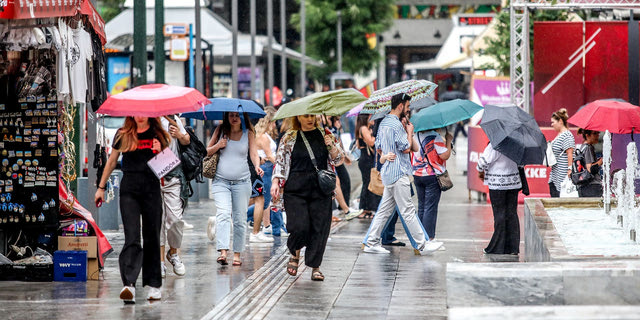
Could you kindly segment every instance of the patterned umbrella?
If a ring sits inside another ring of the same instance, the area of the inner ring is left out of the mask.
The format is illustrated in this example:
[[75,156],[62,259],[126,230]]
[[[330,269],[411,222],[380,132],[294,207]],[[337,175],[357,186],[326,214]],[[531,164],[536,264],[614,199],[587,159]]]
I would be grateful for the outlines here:
[[437,85],[427,80],[408,80],[406,81],[400,82],[375,91],[366,102],[361,112],[364,114],[372,114],[389,111],[391,108],[391,97],[399,93],[405,93],[411,96],[413,103],[428,96],[437,88]]

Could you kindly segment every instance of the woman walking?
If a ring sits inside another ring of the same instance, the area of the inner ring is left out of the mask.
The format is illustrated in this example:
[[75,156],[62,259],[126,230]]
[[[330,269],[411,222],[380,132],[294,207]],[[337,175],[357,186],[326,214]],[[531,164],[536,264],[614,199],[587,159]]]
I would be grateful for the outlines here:
[[344,155],[335,136],[319,128],[316,116],[312,115],[303,115],[292,118],[292,128],[283,137],[277,152],[271,190],[272,199],[279,205],[284,205],[287,216],[287,227],[289,234],[287,245],[292,256],[287,266],[287,272],[294,277],[297,273],[301,247],[306,247],[305,264],[313,269],[311,279],[315,281],[324,281],[324,276],[319,268],[321,264],[331,225],[332,211],[332,195],[323,193],[320,189],[314,161],[317,165],[319,170],[325,169],[332,170],[332,166],[341,164]]
[[231,230],[231,219],[233,219],[233,266],[240,266],[242,263],[240,255],[244,249],[247,219],[246,217],[249,200],[251,193],[251,176],[247,159],[249,155],[258,175],[262,176],[263,172],[260,167],[255,138],[255,133],[247,114],[243,117],[237,112],[224,113],[223,122],[215,131],[207,147],[208,155],[212,155],[219,150],[220,154],[215,177],[212,183],[212,190],[216,206],[216,236],[217,250],[221,253],[216,261],[222,265],[228,265],[227,256],[230,248]]
[[373,218],[373,212],[377,210],[381,197],[369,191],[368,187],[370,183],[370,178],[371,170],[375,164],[375,153],[374,148],[375,142],[375,138],[372,133],[373,121],[369,121],[370,115],[359,115],[357,119],[355,136],[357,145],[360,150],[360,157],[358,161],[358,167],[361,173],[362,179],[362,189],[360,195],[360,208],[364,212],[357,218]]
[[552,114],[551,119],[551,125],[558,134],[552,142],[552,150],[557,162],[552,167],[549,184],[550,193],[551,197],[560,197],[560,190],[563,180],[569,176],[571,172],[569,164],[573,162],[573,154],[575,146],[575,140],[568,128],[567,125],[568,114],[566,109],[562,108]]
[[494,232],[489,244],[483,251],[488,254],[508,254],[517,255],[519,251],[520,236],[519,221],[517,213],[518,193],[521,188],[521,183],[517,165],[515,162],[496,150],[489,144],[485,149],[478,161],[477,169],[480,177],[488,187],[494,219]]
[[[420,151],[414,153],[413,162],[412,160],[414,181],[417,190],[418,202],[418,216],[424,227],[430,240],[435,239],[438,208],[441,195],[441,190],[437,180],[436,176],[445,172],[446,168],[446,161],[450,158],[453,136],[446,131],[446,128],[439,129],[419,132],[414,135],[415,142],[420,146]],[[442,134],[446,134],[446,138],[442,138]]]
[[603,192],[602,183],[602,179],[600,173],[600,167],[603,162],[603,158],[597,159],[595,151],[594,145],[598,143],[600,132],[586,129],[579,129],[577,133],[582,135],[584,139],[583,147],[580,150],[584,160],[586,170],[590,172],[592,176],[591,180],[583,184],[577,186],[579,197],[602,197]]
[[[119,268],[124,287],[120,293],[120,298],[126,303],[135,303],[135,284],[142,269],[143,276],[143,287],[147,288],[146,300],[161,300],[161,292],[160,288],[162,284],[160,248],[160,233],[163,213],[160,182],[147,163],[154,155],[168,146],[171,138],[167,132],[163,130],[159,119],[142,117],[126,117],[123,127],[118,130],[114,139],[113,150],[107,162],[101,179],[97,185],[98,189],[95,194],[95,200],[98,207],[104,200],[104,193],[108,179],[115,168],[118,158],[122,153],[122,168],[123,176],[120,186],[120,207],[124,230],[125,240],[123,248],[119,256]],[[142,245],[140,237],[142,228]]]

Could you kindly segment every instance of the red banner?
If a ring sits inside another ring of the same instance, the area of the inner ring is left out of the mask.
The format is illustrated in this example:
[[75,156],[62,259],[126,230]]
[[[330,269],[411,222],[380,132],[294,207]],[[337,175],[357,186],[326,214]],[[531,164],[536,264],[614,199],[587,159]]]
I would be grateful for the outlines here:
[[[467,179],[468,189],[484,193],[488,193],[488,189],[484,182],[478,178],[478,172],[476,169],[478,158],[481,156],[489,141],[483,130],[478,126],[470,126],[468,132],[468,158]],[[524,167],[530,192],[529,197],[549,197],[549,188],[548,184],[551,168],[541,165],[529,165]],[[550,127],[541,128],[541,129],[547,141],[552,141],[558,133]],[[578,144],[582,143],[583,139],[577,136],[576,129],[573,129],[572,132]],[[520,193],[520,199],[523,200],[523,195]]]

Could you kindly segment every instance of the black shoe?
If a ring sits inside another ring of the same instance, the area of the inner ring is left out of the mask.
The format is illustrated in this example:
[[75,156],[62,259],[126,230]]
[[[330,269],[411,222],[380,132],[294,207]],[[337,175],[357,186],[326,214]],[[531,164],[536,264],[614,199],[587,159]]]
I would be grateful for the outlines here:
[[399,241],[394,241],[394,242],[386,244],[383,243],[383,245],[394,246],[399,246],[403,247],[407,245],[403,242]]

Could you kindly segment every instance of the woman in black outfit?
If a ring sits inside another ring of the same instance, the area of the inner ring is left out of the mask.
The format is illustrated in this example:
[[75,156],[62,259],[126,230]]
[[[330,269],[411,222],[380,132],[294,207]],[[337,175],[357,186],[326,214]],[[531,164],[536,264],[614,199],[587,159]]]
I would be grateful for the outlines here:
[[283,136],[276,155],[276,162],[273,174],[271,191],[273,204],[279,208],[283,206],[287,215],[287,229],[290,233],[287,243],[288,248],[292,255],[287,266],[287,272],[291,275],[296,276],[300,257],[300,249],[306,247],[305,264],[312,268],[312,281],[324,281],[324,275],[319,270],[322,260],[331,225],[332,211],[332,194],[325,194],[320,190],[317,173],[304,140],[306,138],[314,156],[318,169],[330,170],[332,166],[340,164],[344,155],[335,137],[329,132],[321,130],[314,115],[295,116],[292,121],[292,128]]
[[[141,270],[143,271],[143,285],[147,290],[146,300],[161,300],[161,293],[160,288],[162,284],[160,248],[160,233],[162,221],[162,200],[159,180],[146,163],[155,155],[168,146],[170,141],[170,135],[163,129],[159,118],[133,117],[127,117],[122,128],[119,129],[114,138],[113,150],[106,164],[102,177],[95,195],[96,204],[100,205],[104,199],[104,192],[108,180],[115,167],[118,158],[122,152],[122,166],[123,176],[120,186],[120,207],[125,237],[124,245],[119,257],[120,272],[124,287],[121,291],[120,298],[126,303],[135,303],[135,284]],[[143,243],[141,246],[140,231],[142,227]]]
[[377,210],[381,198],[382,197],[371,192],[368,188],[370,181],[370,174],[375,161],[375,152],[373,147],[375,143],[375,138],[372,134],[371,126],[373,125],[373,121],[369,121],[370,115],[359,115],[357,119],[355,136],[356,136],[358,148],[360,149],[360,157],[358,161],[358,166],[360,170],[362,178],[362,189],[360,195],[360,208],[364,211],[358,218],[372,218],[372,212]]

